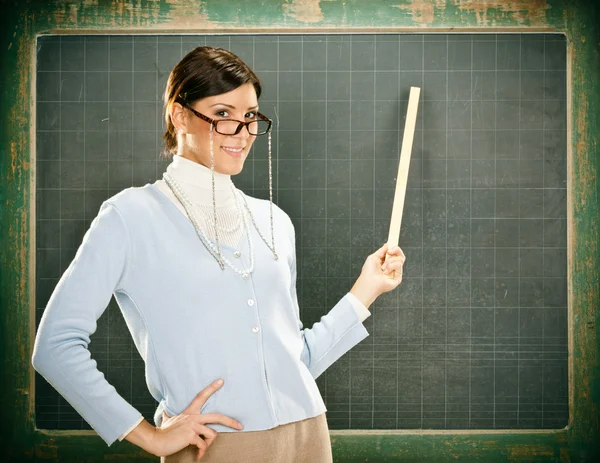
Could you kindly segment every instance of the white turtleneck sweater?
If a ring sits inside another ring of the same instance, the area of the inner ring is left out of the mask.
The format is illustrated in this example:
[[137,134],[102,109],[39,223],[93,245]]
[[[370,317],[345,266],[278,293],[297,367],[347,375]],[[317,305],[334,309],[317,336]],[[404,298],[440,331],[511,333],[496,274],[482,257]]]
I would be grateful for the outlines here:
[[[238,248],[241,244],[244,229],[241,218],[232,189],[233,185],[230,175],[223,174],[215,171],[214,178],[215,186],[215,203],[213,207],[212,182],[212,173],[210,168],[175,154],[172,161],[165,171],[172,176],[195,207],[193,212],[201,227],[202,231],[215,243],[215,233],[214,210],[216,208],[219,243]],[[176,205],[179,210],[187,217],[189,216],[164,179],[155,182],[155,186]],[[261,230],[264,236],[268,238],[267,230]]]

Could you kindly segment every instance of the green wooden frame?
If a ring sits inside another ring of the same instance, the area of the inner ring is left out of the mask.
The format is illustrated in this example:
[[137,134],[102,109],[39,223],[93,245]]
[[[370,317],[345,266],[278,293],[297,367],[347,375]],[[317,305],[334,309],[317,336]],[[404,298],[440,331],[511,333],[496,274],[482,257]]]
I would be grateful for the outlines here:
[[35,429],[33,375],[30,361],[34,336],[35,284],[35,116],[34,107],[36,35],[51,33],[144,33],[324,32],[431,31],[496,32],[552,31],[566,34],[568,50],[568,221],[569,345],[569,424],[564,430],[540,431],[413,431],[332,431],[334,457],[337,462],[444,461],[600,461],[600,346],[598,330],[600,307],[600,201],[600,159],[598,138],[600,131],[600,7],[587,0],[398,0],[394,1],[364,0],[134,0],[67,0],[59,1],[11,0],[2,2],[0,25],[2,55],[0,65],[0,228],[3,237],[0,243],[0,356],[3,360],[0,376],[2,461],[26,462],[31,461],[88,462],[108,460],[130,462],[158,460],[127,442],[117,442],[109,448],[95,433],[87,431],[42,431]]

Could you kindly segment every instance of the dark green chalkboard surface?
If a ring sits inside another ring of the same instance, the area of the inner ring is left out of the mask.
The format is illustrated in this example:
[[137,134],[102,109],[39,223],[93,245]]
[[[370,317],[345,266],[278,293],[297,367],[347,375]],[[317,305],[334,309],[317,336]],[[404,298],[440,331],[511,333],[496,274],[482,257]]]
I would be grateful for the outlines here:
[[[102,201],[123,189],[156,181],[167,166],[160,157],[163,122],[161,94],[172,66],[191,48],[205,44],[232,49],[256,71],[265,86],[260,110],[274,119],[274,199],[292,218],[297,230],[298,290],[304,326],[319,320],[350,288],[366,256],[387,239],[403,123],[410,85],[422,88],[400,244],[407,255],[404,282],[398,291],[378,298],[365,325],[371,335],[318,379],[332,429],[481,429],[563,428],[568,421],[567,306],[567,170],[566,39],[559,34],[430,34],[328,35],[43,36],[37,39],[37,197],[36,302],[38,322],[54,286],[70,262]],[[89,350],[115,388],[151,421],[156,404],[146,389],[143,366],[114,299],[99,322]],[[38,429],[90,429],[80,416],[36,373],[35,411]],[[250,195],[268,198],[266,140],[258,140],[236,185]]]

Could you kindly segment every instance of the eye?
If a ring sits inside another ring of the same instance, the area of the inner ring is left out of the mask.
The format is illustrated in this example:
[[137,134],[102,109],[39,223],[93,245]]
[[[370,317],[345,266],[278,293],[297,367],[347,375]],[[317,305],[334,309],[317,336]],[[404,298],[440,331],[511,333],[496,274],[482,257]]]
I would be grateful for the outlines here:
[[257,115],[258,114],[254,111],[246,113],[245,118],[248,119],[256,119]]
[[217,116],[222,117],[224,118],[229,116],[229,115],[228,111],[224,110],[219,110],[221,111],[217,111],[216,114]]

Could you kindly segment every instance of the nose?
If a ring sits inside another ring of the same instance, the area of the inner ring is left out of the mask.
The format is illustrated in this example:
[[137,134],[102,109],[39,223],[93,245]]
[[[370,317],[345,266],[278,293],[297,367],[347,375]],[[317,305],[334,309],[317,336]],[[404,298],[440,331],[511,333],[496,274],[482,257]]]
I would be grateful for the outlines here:
[[244,139],[246,139],[250,137],[249,128],[246,124],[240,131],[238,134],[232,136],[237,137]]

